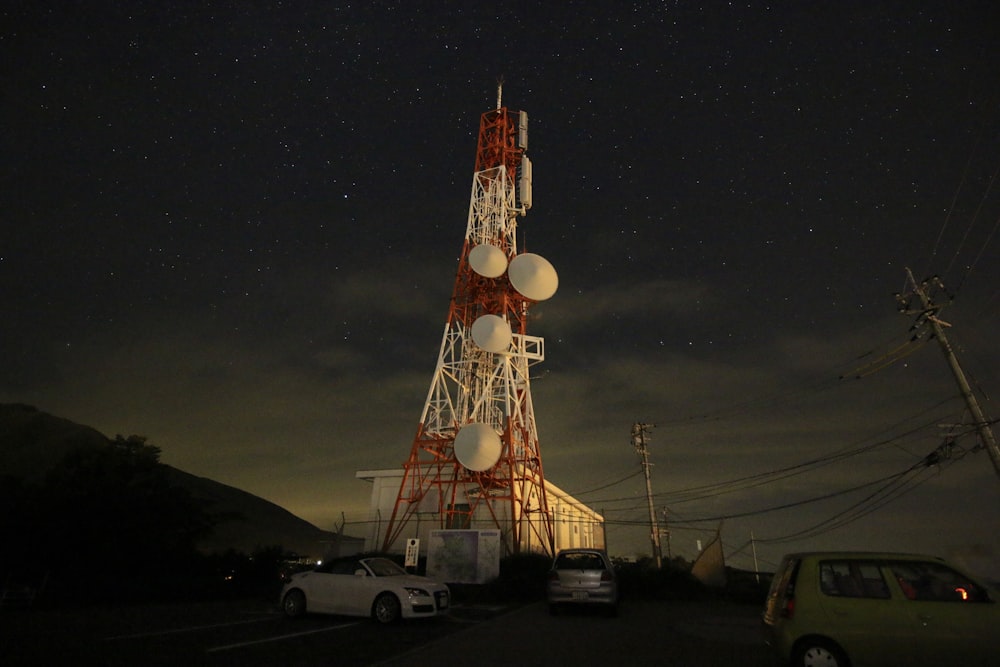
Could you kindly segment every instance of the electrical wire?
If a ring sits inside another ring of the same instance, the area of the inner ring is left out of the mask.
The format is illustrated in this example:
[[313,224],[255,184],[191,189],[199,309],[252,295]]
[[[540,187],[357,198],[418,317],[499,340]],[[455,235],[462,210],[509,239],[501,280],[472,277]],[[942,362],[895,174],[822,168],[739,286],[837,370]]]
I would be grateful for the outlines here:
[[[777,469],[719,482],[654,494],[654,498],[660,503],[673,505],[698,500],[715,497],[772,483],[798,475],[891,445],[897,445],[899,441],[936,424],[942,419],[942,415],[936,413],[930,418],[898,435],[861,446],[851,445],[827,455]],[[955,398],[953,395],[917,413],[886,428],[882,432],[893,430],[910,420],[935,411]],[[639,502],[640,499],[634,496],[607,498],[586,501],[591,505],[608,504],[619,502]],[[621,508],[613,511],[626,511],[630,509],[640,509],[638,505],[633,508]]]
[[[788,535],[774,538],[764,538],[757,540],[762,543],[775,544],[801,540],[817,536],[845,526],[878,510],[924,483],[928,479],[907,479],[903,476],[882,487],[853,505],[810,527]],[[908,471],[903,475],[908,475],[912,471]]]
[[[902,471],[846,489],[788,503],[750,511],[689,519],[673,519],[669,525],[676,530],[686,524],[717,522],[738,518],[744,518],[797,507],[846,495],[876,485],[881,486],[855,503],[814,525],[791,534],[772,538],[754,538],[759,543],[775,544],[811,538],[847,525],[876,511],[915,489],[930,478],[923,474],[932,467],[941,466],[946,461],[950,464],[964,457],[968,452],[963,450],[958,456],[941,458],[940,452],[946,449],[949,453],[953,448],[955,441],[949,440],[919,462]],[[641,519],[612,521],[616,525],[644,525],[648,522]]]
[[671,524],[715,522],[723,520],[760,515],[810,504],[849,494],[876,484],[896,480],[911,471],[907,470],[901,473],[896,473],[852,487],[809,498],[756,510],[684,520],[674,520]]
[[640,469],[618,480],[590,489],[583,491],[574,492],[570,494],[574,497],[577,497],[615,486],[629,480],[642,474],[642,470]]
[[[986,249],[992,240],[1000,226],[1000,216],[998,216],[993,227],[989,233],[987,238],[981,246],[976,256],[972,262],[968,267],[965,274],[959,284],[956,290],[956,293],[961,290],[965,282],[971,274],[982,257]],[[993,177],[996,178],[996,172]]]
[[[899,475],[899,479],[894,480],[847,508],[808,528],[787,535],[774,538],[759,539],[760,542],[774,544],[810,538],[842,527],[871,514],[912,491],[929,480],[932,476],[924,473],[933,468],[943,469],[952,465],[966,456],[970,450],[959,450],[955,454],[957,439],[950,438],[919,462]],[[972,428],[966,434],[974,432]]]
[[[932,263],[936,256],[942,240],[949,225],[956,208],[959,196],[964,186],[968,179],[975,151],[970,149],[966,163],[946,215],[932,249],[930,260]],[[985,119],[977,134],[975,139],[973,148],[981,143],[983,135],[987,128],[988,124]]]
[[[957,447],[958,438],[977,432],[970,426],[964,432],[950,437],[929,454],[904,470],[848,488],[796,501],[750,511],[695,518],[680,518],[676,516],[668,522],[672,531],[694,530],[704,532],[706,528],[698,528],[693,524],[714,523],[790,509],[847,495],[877,485],[881,486],[861,499],[816,524],[786,535],[767,538],[755,538],[735,550],[730,550],[730,555],[736,555],[754,541],[765,544],[778,544],[811,538],[838,529],[873,513],[916,489],[932,477],[926,472],[933,468],[943,471],[975,449],[967,450]],[[603,523],[606,529],[622,528],[648,525],[648,517],[641,516],[634,507],[616,511],[630,511],[634,517],[616,520],[605,518]],[[345,521],[345,525],[370,525],[377,522],[367,521]]]
[[[850,373],[855,379],[862,379],[878,372],[888,367],[918,351],[924,347],[928,341],[928,337],[912,337],[896,348],[887,352],[874,360],[856,369]],[[847,375],[841,377],[844,378],[849,376]]]
[[[1000,166],[993,173],[987,186],[984,194],[980,199],[979,204],[966,229],[953,256],[948,265],[945,273],[948,274],[956,262],[958,257],[965,245],[972,230],[976,225],[980,217],[983,207],[1000,171]],[[963,285],[966,279],[971,272],[972,268],[970,265],[966,270],[959,283],[959,288]],[[983,254],[981,248],[979,255]]]
[[[696,487],[657,495],[658,499],[673,505],[708,498],[712,498],[731,493],[761,486],[806,473],[863,454],[891,445],[897,446],[898,442],[931,426],[940,421],[940,416],[936,414],[934,418],[922,423],[899,435],[878,441],[871,444],[839,451],[824,457],[778,470],[747,477],[716,485],[706,485],[702,488]],[[925,411],[928,412],[953,399],[949,398]],[[711,491],[713,493],[696,493]]]

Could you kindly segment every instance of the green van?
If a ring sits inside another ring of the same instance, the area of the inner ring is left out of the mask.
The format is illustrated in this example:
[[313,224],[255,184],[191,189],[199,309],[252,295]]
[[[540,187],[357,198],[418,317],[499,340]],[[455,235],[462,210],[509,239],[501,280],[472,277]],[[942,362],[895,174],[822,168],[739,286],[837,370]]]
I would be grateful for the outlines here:
[[908,554],[854,552],[816,552],[785,555],[772,581],[762,617],[766,641],[780,663],[800,667],[854,667],[904,665],[908,667],[954,665],[973,666],[1000,665],[1000,605],[994,592],[939,558]]

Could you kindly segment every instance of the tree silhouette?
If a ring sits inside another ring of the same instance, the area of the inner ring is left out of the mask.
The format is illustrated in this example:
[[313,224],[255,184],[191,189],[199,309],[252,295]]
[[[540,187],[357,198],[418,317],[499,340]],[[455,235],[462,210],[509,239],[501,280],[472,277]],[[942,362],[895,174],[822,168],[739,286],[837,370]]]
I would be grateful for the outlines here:
[[22,511],[30,511],[30,526],[21,518],[24,539],[21,563],[26,552],[35,566],[43,566],[65,591],[90,595],[95,587],[108,594],[111,588],[126,583],[138,589],[181,576],[197,561],[196,542],[213,527],[207,511],[185,490],[168,483],[167,467],[159,462],[160,449],[148,444],[143,436],[118,436],[106,446],[74,448],[46,474],[39,485],[22,484],[14,493],[11,504]]

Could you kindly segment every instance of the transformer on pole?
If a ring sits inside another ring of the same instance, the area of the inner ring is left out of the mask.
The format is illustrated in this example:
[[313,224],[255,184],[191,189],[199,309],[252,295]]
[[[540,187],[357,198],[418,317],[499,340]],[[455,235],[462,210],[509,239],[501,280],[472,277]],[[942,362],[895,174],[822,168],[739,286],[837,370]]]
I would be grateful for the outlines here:
[[517,221],[531,206],[531,164],[527,156],[527,113],[510,111],[502,105],[502,87],[498,85],[497,108],[481,115],[466,232],[438,359],[382,545],[388,552],[416,513],[435,516],[440,528],[499,528],[508,554],[539,548],[551,554],[554,549],[553,517],[549,509],[530,387],[529,368],[544,360],[544,340],[527,334],[528,310],[534,303],[551,298],[558,286],[558,276],[549,261],[518,247]]

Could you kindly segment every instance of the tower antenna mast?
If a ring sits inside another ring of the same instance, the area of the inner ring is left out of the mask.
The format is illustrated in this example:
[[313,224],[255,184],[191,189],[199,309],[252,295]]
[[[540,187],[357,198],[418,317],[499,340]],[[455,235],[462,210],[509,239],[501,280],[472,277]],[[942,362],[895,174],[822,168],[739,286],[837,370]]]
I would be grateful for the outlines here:
[[386,526],[382,547],[387,552],[417,516],[435,515],[440,529],[499,528],[507,553],[538,549],[552,554],[555,542],[530,389],[530,367],[544,360],[544,340],[527,333],[529,307],[554,295],[559,283],[555,270],[547,260],[518,247],[517,220],[531,208],[531,163],[527,156],[527,112],[511,112],[502,106],[502,78],[497,85],[497,108],[481,115],[466,232],[437,363],[391,516]]

